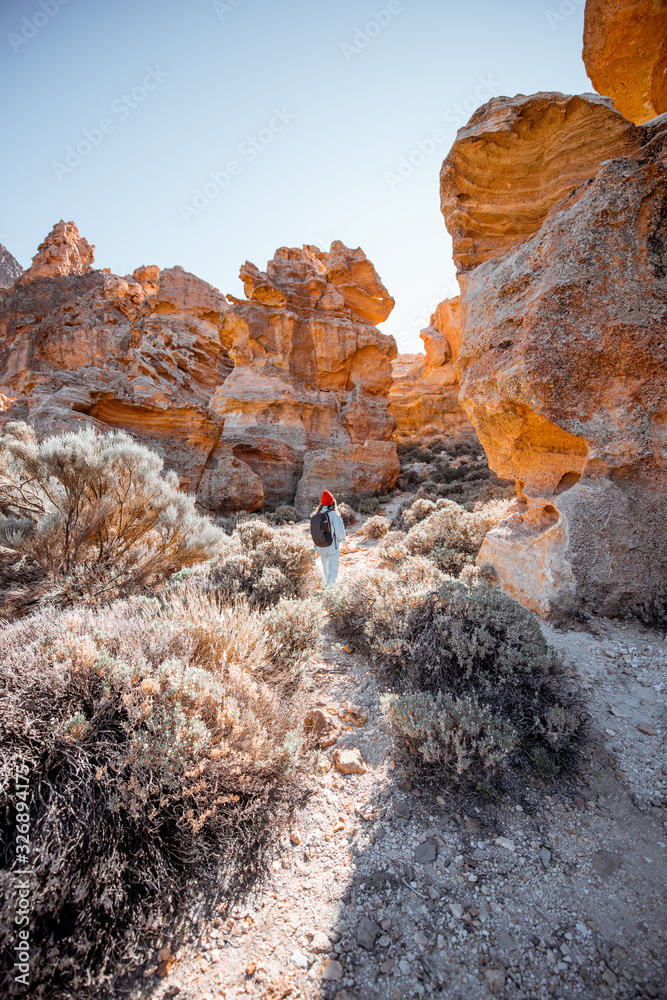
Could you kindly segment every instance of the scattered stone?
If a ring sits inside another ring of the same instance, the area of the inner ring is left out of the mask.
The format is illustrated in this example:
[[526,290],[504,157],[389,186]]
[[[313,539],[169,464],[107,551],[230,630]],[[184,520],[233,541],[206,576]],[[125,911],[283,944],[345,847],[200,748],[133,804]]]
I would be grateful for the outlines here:
[[295,950],[290,957],[290,962],[294,965],[299,968],[308,968],[309,963],[307,958],[300,950]]
[[377,942],[378,946],[382,948],[386,948],[390,946],[392,940],[390,936],[386,934],[382,934],[379,938]]
[[336,959],[327,959],[323,966],[321,976],[324,981],[338,981],[342,980],[343,970],[341,965]]
[[502,969],[488,968],[484,970],[484,977],[488,985],[490,992],[494,994],[499,994],[504,989],[505,983],[505,973]]
[[290,841],[293,846],[297,846],[301,844],[302,840],[301,834],[298,829],[294,829],[290,834]]
[[414,855],[414,863],[425,864],[431,863],[437,859],[437,846],[434,840],[429,839],[420,844],[415,850]]
[[346,749],[335,749],[333,758],[336,769],[341,773],[346,775],[353,774],[361,774],[366,773],[368,769],[365,761],[357,747]]
[[622,865],[622,859],[620,855],[606,849],[600,849],[593,855],[592,862],[593,868],[600,876],[605,877],[609,876],[616,872]]
[[421,947],[427,947],[429,939],[427,937],[422,931],[418,931],[414,938],[416,944]]
[[433,886],[429,886],[428,891],[429,898],[434,901],[440,900],[441,895],[438,889]]
[[167,988],[165,992],[165,996],[175,996],[181,992],[182,988],[181,984],[176,982],[172,982]]
[[373,921],[366,917],[363,917],[357,926],[356,933],[356,938],[359,945],[369,951],[373,950],[376,940],[381,934],[381,928]]
[[399,968],[401,972],[405,975],[410,974],[411,970],[410,964],[405,958],[401,958],[399,962]]
[[586,803],[583,797],[577,794],[573,796],[573,801],[578,810],[582,812],[586,811]]
[[309,950],[315,953],[324,953],[330,950],[331,943],[327,935],[321,931],[316,931],[313,935],[310,943]]
[[410,819],[411,815],[411,806],[409,800],[405,799],[399,799],[394,805],[394,814],[397,818]]
[[602,973],[601,978],[604,983],[610,987],[614,987],[618,981],[616,976],[610,968],[606,967]]
[[157,964],[151,964],[144,970],[143,974],[143,978],[149,978],[155,975],[157,971]]
[[494,842],[498,846],[506,850],[513,852],[515,851],[515,846],[514,842],[507,838],[503,836],[498,836]]
[[551,862],[552,856],[551,852],[547,847],[542,847],[539,853],[540,859],[544,868],[547,870]]
[[318,744],[323,749],[333,745],[336,741],[340,733],[340,728],[331,717],[327,715],[319,709],[315,709],[306,714],[304,721],[304,729],[305,733],[313,738]]
[[461,919],[463,915],[463,908],[461,904],[457,903],[450,903],[449,908],[453,917],[456,919]]
[[657,735],[657,730],[652,724],[648,723],[641,723],[637,725],[638,731],[646,735],[653,736]]
[[386,959],[379,967],[379,971],[384,974],[388,974],[393,969],[394,963],[394,959]]

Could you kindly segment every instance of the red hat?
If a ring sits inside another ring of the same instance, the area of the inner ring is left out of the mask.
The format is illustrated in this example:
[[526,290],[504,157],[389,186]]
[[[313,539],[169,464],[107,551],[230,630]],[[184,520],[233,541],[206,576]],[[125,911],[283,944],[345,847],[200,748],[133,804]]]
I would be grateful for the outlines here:
[[324,490],[321,497],[321,504],[326,505],[332,505],[335,501],[333,496],[328,490]]

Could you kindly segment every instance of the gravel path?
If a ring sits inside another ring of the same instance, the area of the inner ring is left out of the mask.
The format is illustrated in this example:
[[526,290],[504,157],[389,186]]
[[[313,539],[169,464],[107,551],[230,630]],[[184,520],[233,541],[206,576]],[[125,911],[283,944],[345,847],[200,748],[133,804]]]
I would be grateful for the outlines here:
[[[510,1000],[541,998],[667,998],[667,971],[665,878],[667,851],[667,755],[664,687],[667,680],[667,643],[663,634],[598,618],[589,632],[543,627],[589,694],[591,711],[600,738],[585,779],[577,787],[550,791],[530,785],[519,803],[508,800],[474,805],[462,813],[403,779],[393,763],[392,747],[379,706],[379,690],[365,660],[326,635],[310,670],[312,703],[341,727],[337,742],[322,753],[318,770],[310,777],[311,798],[282,843],[267,884],[228,920],[201,923],[199,940],[183,947],[165,979],[138,979],[134,995],[177,995],[185,1000],[220,1000],[248,996],[269,1000],[397,1000],[424,996],[455,1000],[501,996]],[[342,759],[363,758],[364,773],[343,775],[332,762],[337,751],[349,751]],[[373,557],[373,542],[343,560],[345,572]]]

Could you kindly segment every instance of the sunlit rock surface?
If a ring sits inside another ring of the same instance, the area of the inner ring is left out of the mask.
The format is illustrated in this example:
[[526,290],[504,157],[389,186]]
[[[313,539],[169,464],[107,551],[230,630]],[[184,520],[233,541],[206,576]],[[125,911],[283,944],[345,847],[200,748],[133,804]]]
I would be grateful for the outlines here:
[[423,442],[436,438],[454,438],[474,435],[473,427],[458,401],[459,385],[455,365],[460,348],[460,301],[457,297],[440,303],[431,318],[429,327],[419,333],[425,345],[425,354],[400,355],[392,362],[393,382],[390,392],[390,413],[397,423],[393,437],[398,443]]
[[587,0],[585,11],[583,58],[589,78],[598,92],[612,98],[618,111],[633,122],[644,123],[667,111],[667,5],[661,0]]
[[[329,255],[312,247],[279,249],[263,273],[247,262],[240,271],[248,300],[231,299],[232,304],[221,324],[220,340],[235,364],[233,371],[211,398],[211,411],[224,421],[222,440],[262,477],[268,502],[292,501],[303,473],[305,457],[322,450],[333,451],[339,469],[345,468],[350,445],[362,445],[368,441],[389,442],[395,425],[388,411],[388,394],[392,381],[391,360],[397,355],[394,339],[381,333],[367,317],[386,317],[393,302],[362,250],[351,251],[336,241]],[[367,460],[378,463],[377,481],[386,482],[386,453],[397,451],[392,443]]]
[[[504,235],[498,211],[489,212],[490,192],[499,191],[504,178],[517,178],[520,190],[543,187],[533,157],[536,130],[518,131],[511,142],[498,144],[494,128],[499,108],[495,99],[473,117],[478,143],[470,144],[470,128],[463,129],[443,172],[445,217],[456,239],[471,241],[460,277],[462,346],[457,365],[461,379],[460,402],[472,421],[496,474],[517,480],[520,496],[507,520],[487,536],[479,560],[493,565],[503,586],[529,607],[541,612],[574,599],[592,609],[615,613],[646,592],[664,589],[667,578],[667,531],[663,520],[667,489],[667,222],[664,210],[667,182],[665,124],[626,125],[603,105],[600,113],[610,128],[607,144],[599,130],[594,143],[599,163],[582,137],[583,160],[590,175],[574,187],[570,156],[562,158],[562,177],[557,173],[559,134],[571,145],[571,130],[562,116],[563,96],[537,94],[535,107],[553,102],[553,114],[544,112],[555,133],[541,147],[551,149],[549,187],[563,196],[528,224],[523,207],[508,196]],[[503,98],[502,120],[523,116],[528,98],[517,98],[515,109]],[[468,196],[465,216],[459,210],[454,163],[466,163],[458,190]],[[486,186],[473,190],[469,178],[481,176],[494,164]],[[483,248],[477,243],[484,218],[487,226]],[[526,163],[526,176],[516,169]]]

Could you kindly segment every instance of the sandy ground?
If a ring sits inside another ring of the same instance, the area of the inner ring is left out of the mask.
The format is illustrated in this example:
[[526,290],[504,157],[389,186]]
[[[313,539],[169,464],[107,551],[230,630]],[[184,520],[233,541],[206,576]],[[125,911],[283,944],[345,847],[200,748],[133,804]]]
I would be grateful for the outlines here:
[[[311,798],[282,842],[269,880],[229,921],[219,919],[199,925],[199,939],[183,947],[165,979],[137,978],[134,996],[177,995],[185,1000],[229,1000],[233,997],[380,1000],[433,996],[449,1000],[472,1000],[494,995],[508,998],[667,998],[666,898],[667,816],[667,756],[664,689],[667,682],[667,642],[663,633],[599,618],[585,631],[543,627],[586,691],[598,739],[587,774],[576,787],[528,787],[520,801],[482,802],[461,813],[400,777],[379,705],[379,691],[367,662],[326,634],[309,670],[312,702],[343,725],[337,744],[324,752],[310,782]],[[335,749],[358,748],[368,769],[362,774],[341,775],[331,763]],[[361,543],[358,551],[342,559],[342,574],[373,558],[374,543]]]

